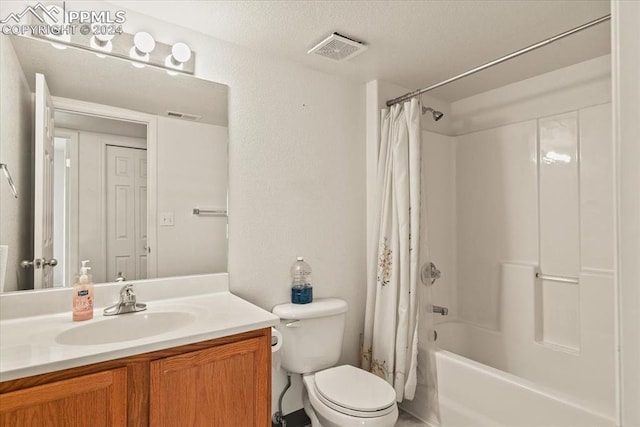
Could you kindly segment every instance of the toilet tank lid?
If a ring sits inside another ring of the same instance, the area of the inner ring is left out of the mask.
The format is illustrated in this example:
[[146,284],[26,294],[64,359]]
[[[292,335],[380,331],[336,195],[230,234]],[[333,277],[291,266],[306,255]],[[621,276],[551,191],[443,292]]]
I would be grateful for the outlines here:
[[276,305],[271,312],[282,319],[307,319],[318,318],[345,313],[348,308],[347,302],[341,299],[335,298],[326,298],[322,299],[316,299],[312,302],[307,304],[295,304],[289,303]]

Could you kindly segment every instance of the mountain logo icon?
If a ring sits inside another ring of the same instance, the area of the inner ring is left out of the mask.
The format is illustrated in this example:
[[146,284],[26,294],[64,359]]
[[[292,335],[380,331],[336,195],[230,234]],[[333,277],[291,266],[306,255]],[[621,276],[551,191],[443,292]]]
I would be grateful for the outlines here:
[[39,1],[35,6],[29,6],[20,13],[11,13],[4,19],[0,21],[1,24],[5,24],[12,20],[19,23],[24,16],[30,13],[41,23],[45,23],[45,19],[48,18],[50,22],[57,23],[59,19],[55,16],[60,12],[57,8],[52,8],[50,10]]

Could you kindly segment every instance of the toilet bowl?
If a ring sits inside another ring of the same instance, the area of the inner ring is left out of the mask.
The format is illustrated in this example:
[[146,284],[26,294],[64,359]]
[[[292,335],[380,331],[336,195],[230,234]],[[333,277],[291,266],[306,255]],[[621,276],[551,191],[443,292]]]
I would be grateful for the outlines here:
[[343,365],[303,376],[304,392],[303,400],[305,411],[312,421],[312,427],[353,427],[357,426],[376,427],[393,427],[398,417],[398,411],[393,387],[380,378],[366,371],[347,365]]
[[281,365],[289,373],[303,374],[303,398],[304,408],[312,423],[312,427],[393,427],[398,417],[395,391],[391,385],[381,378],[371,373],[349,365],[334,366],[339,360],[342,347],[346,311],[348,307],[346,301],[336,298],[316,299],[309,304],[281,304],[273,307],[273,313],[280,317],[281,321],[277,328],[282,333]]

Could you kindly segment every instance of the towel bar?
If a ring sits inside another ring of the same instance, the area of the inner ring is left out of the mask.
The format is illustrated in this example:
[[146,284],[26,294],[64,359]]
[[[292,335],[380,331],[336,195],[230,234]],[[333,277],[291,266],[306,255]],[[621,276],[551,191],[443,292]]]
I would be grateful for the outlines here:
[[536,272],[535,277],[539,279],[558,282],[567,283],[578,284],[579,282],[578,278],[567,277],[561,276],[545,275],[538,272]]
[[228,211],[224,210],[215,210],[207,209],[193,208],[193,215],[207,215],[222,216],[226,216]]

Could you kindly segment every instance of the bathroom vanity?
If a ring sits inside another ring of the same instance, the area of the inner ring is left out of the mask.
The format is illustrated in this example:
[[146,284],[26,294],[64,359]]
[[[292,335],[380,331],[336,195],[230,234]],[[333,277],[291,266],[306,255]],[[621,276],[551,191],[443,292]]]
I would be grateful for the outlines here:
[[30,425],[63,426],[77,425],[88,426],[192,426],[203,425],[222,426],[226,425],[247,426],[269,425],[270,420],[270,342],[271,336],[270,329],[266,328],[241,334],[75,368],[0,383],[0,426]]
[[[139,300],[148,302],[148,311],[104,318],[98,308],[94,319],[86,322],[70,322],[70,312],[8,318],[0,320],[2,361],[0,371],[0,425],[85,426],[251,426],[270,425],[271,371],[271,327],[277,323],[276,317],[230,293],[226,287],[225,274],[187,277],[180,286],[162,283],[170,279],[141,281],[135,284]],[[111,303],[120,286],[108,284],[95,287],[101,309]],[[63,300],[69,289],[49,291],[45,297],[55,305],[56,298]],[[8,308],[7,298],[29,297],[21,293],[17,295],[1,295],[0,309]],[[153,329],[168,318],[172,326],[161,325],[164,331]],[[36,292],[31,295],[36,306],[41,295]]]

